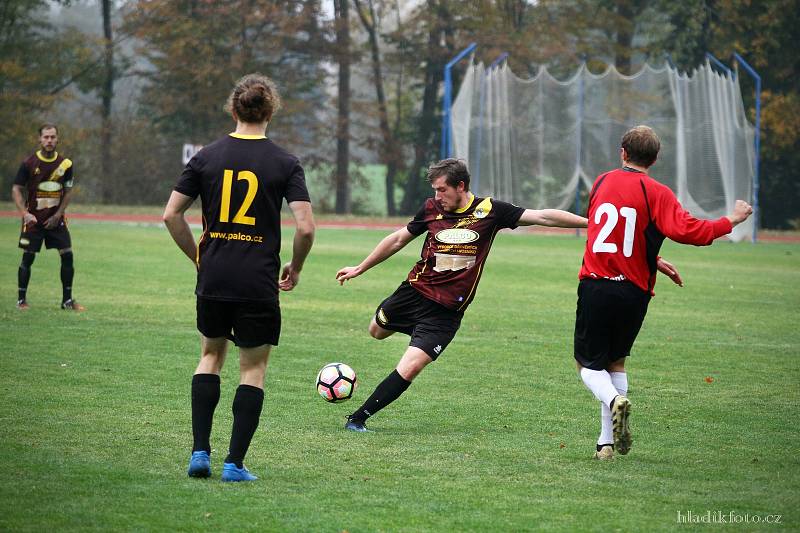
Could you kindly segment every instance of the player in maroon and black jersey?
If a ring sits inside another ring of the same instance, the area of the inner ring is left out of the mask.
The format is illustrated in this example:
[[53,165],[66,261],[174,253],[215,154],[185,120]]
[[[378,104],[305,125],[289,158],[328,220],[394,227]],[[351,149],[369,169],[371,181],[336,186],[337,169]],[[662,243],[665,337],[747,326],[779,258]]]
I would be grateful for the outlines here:
[[31,275],[31,267],[44,242],[47,249],[56,248],[61,257],[62,309],[81,311],[85,309],[72,298],[72,287],[74,272],[71,238],[64,214],[72,196],[73,178],[72,161],[56,151],[58,132],[56,125],[47,123],[39,128],[40,149],[24,160],[19,169],[12,188],[12,197],[22,216],[22,227],[18,246],[23,249],[22,261],[18,271],[18,299],[16,305],[19,309],[28,309],[27,290]]
[[683,209],[670,189],[647,175],[648,168],[655,162],[660,148],[660,140],[650,127],[638,126],[628,131],[622,138],[621,151],[622,168],[598,176],[589,196],[587,242],[580,273],[574,342],[574,354],[582,380],[601,403],[601,433],[597,443],[595,458],[612,459],[615,451],[627,455],[632,443],[628,422],[630,403],[627,398],[628,382],[624,366],[644,319],[653,290],[657,269],[669,275],[676,284],[683,285],[680,277],[671,265],[657,256],[663,240],[668,238],[683,244],[708,245],[748,218],[753,209],[745,202],[737,199],[730,215],[712,221],[696,219]]
[[[197,327],[201,334],[201,357],[192,380],[191,404],[192,408],[193,447],[188,472],[191,477],[210,477],[210,436],[214,412],[220,396],[220,375],[230,339],[239,347],[240,381],[233,402],[234,419],[228,454],[223,463],[222,481],[251,481],[257,478],[244,467],[243,460],[259,422],[263,402],[265,374],[271,347],[278,345],[281,327],[281,316],[278,298],[279,290],[290,291],[297,285],[302,268],[313,243],[314,222],[303,170],[297,158],[276,145],[264,135],[268,124],[281,102],[273,81],[261,75],[251,74],[239,80],[228,101],[228,107],[237,123],[235,132],[204,147],[188,163],[166,206],[164,220],[173,239],[197,268]],[[279,280],[281,239],[280,210],[284,199],[288,203],[296,222],[292,259],[283,267]],[[183,214],[199,195],[202,203],[203,233],[197,245]]]
[[379,305],[369,327],[370,335],[383,340],[397,331],[411,336],[409,345],[394,371],[381,383],[361,407],[349,416],[345,428],[354,431],[366,431],[365,423],[368,418],[400,396],[423,369],[443,352],[459,328],[464,311],[472,301],[494,238],[499,230],[534,224],[570,228],[586,227],[587,219],[565,211],[552,209],[530,210],[490,198],[477,198],[469,191],[470,175],[464,162],[456,159],[446,159],[429,167],[427,176],[436,196],[427,200],[411,222],[383,239],[359,265],[342,268],[336,276],[340,283],[360,275],[400,250],[416,237],[427,232],[420,259],[397,290]]

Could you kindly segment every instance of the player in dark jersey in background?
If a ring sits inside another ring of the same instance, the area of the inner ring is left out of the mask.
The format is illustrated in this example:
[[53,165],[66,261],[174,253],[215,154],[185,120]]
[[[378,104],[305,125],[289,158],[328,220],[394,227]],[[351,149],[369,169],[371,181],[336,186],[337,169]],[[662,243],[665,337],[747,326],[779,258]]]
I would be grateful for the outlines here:
[[[188,472],[191,477],[210,477],[210,436],[214,412],[220,396],[220,373],[226,356],[229,338],[240,348],[240,383],[233,402],[234,419],[228,454],[223,464],[222,481],[250,481],[257,478],[244,467],[243,460],[259,422],[263,402],[265,374],[271,347],[278,345],[281,323],[278,290],[290,291],[297,285],[303,265],[313,243],[314,222],[303,170],[297,158],[266,138],[266,127],[281,103],[273,81],[259,74],[250,74],[239,80],[229,98],[227,106],[237,124],[235,132],[203,148],[189,161],[166,206],[164,221],[175,243],[197,266],[197,327],[201,334],[201,357],[192,381],[192,425],[194,442]],[[296,224],[291,261],[284,265],[279,280],[280,210],[284,198],[292,211]],[[199,194],[202,203],[203,233],[197,245],[183,214]]]
[[443,352],[458,330],[465,309],[472,301],[487,257],[496,234],[501,229],[533,224],[572,228],[586,227],[587,219],[565,211],[552,209],[530,210],[490,198],[477,198],[469,191],[470,175],[463,160],[445,159],[428,168],[427,178],[435,192],[435,197],[427,200],[409,224],[384,238],[359,265],[341,268],[336,277],[340,284],[363,273],[400,250],[417,236],[427,232],[420,259],[414,266],[406,279],[394,293],[380,304],[369,326],[369,332],[375,339],[384,339],[398,331],[411,337],[409,345],[394,371],[382,382],[360,408],[349,416],[345,428],[354,431],[366,431],[365,420],[400,396],[423,369]]
[[656,268],[668,274],[676,284],[683,285],[680,277],[670,264],[663,265],[658,253],[665,237],[684,244],[709,245],[717,238],[730,233],[732,227],[747,219],[753,210],[745,201],[736,200],[732,214],[713,221],[696,219],[683,209],[670,189],[647,175],[647,170],[656,161],[661,141],[650,127],[638,126],[624,134],[621,145],[622,168],[600,175],[593,185],[589,199],[587,241],[580,274],[574,341],[574,354],[582,380],[601,403],[601,431],[594,456],[599,459],[613,459],[614,449],[620,454],[627,454],[633,442],[628,423],[631,402],[627,399],[628,379],[623,366],[643,322],[655,282]]
[[61,259],[62,309],[81,311],[85,309],[72,298],[72,285],[74,276],[73,255],[71,247],[71,238],[64,215],[73,193],[73,174],[72,161],[55,151],[58,141],[57,125],[46,123],[39,128],[40,149],[24,160],[19,169],[12,188],[12,197],[22,216],[22,228],[18,246],[23,249],[22,261],[18,271],[18,299],[16,305],[19,309],[28,309],[27,290],[31,275],[31,267],[44,241],[46,249],[57,248]]

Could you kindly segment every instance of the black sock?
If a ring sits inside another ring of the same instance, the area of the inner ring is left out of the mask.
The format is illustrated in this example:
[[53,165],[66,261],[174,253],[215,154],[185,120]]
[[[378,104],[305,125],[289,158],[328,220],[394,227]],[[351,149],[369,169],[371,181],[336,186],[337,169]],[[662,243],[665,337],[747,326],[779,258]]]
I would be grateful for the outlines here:
[[67,252],[61,255],[61,269],[60,273],[62,284],[63,293],[62,302],[66,302],[72,298],[72,284],[74,276],[73,257],[73,252]]
[[410,386],[411,382],[406,380],[394,369],[377,387],[370,397],[366,400],[362,406],[351,415],[352,419],[363,421],[394,401]]
[[23,252],[22,261],[18,270],[18,300],[24,301],[26,298],[27,289],[31,275],[31,266],[33,263],[35,258],[35,254],[30,252]]
[[614,448],[614,447],[613,443],[608,443],[606,444],[597,444],[596,447],[596,451],[599,452],[604,447],[611,447],[612,451]]
[[193,440],[193,451],[201,451],[211,452],[210,437],[214,412],[220,397],[220,376],[213,374],[195,374],[192,379],[191,400]]
[[264,394],[263,389],[243,384],[237,388],[232,408],[234,419],[228,455],[224,463],[233,463],[239,468],[243,468],[243,459],[247,452],[253,436],[258,426],[263,404]]

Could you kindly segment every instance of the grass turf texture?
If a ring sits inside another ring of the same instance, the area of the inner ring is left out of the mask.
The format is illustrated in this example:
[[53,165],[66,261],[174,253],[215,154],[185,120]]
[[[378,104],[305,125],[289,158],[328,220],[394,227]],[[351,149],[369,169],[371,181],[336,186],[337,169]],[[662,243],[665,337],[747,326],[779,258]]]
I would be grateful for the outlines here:
[[[78,222],[72,223],[76,267],[75,296],[89,311],[79,314],[59,310],[58,258],[54,250],[40,254],[34,264],[27,313],[15,310],[18,221],[0,218],[0,273],[3,358],[0,387],[0,530],[253,530],[266,531],[651,530],[675,528],[679,512],[704,516],[707,510],[762,516],[780,513],[784,529],[800,528],[799,385],[800,246],[793,244],[718,244],[698,249],[666,243],[662,253],[680,269],[687,287],[678,289],[662,277],[629,366],[635,443],[631,454],[606,464],[590,460],[598,430],[598,404],[577,378],[571,356],[576,280],[583,242],[566,236],[499,235],[479,289],[455,340],[397,402],[369,421],[373,434],[354,434],[343,431],[344,415],[357,407],[393,367],[408,342],[401,334],[381,342],[369,338],[365,328],[376,305],[398,285],[419,253],[420,238],[382,265],[340,288],[333,278],[338,267],[358,262],[386,232],[321,230],[297,290],[282,296],[284,323],[281,345],[271,356],[263,415],[245,464],[262,479],[252,484],[231,486],[218,481],[231,427],[230,407],[238,376],[235,347],[230,351],[212,438],[214,476],[209,480],[188,479],[185,472],[191,444],[189,393],[199,345],[194,325],[193,271],[162,228]],[[348,362],[359,374],[360,388],[351,402],[330,405],[317,396],[313,379],[324,363]],[[284,251],[291,245],[290,232],[284,232]]]

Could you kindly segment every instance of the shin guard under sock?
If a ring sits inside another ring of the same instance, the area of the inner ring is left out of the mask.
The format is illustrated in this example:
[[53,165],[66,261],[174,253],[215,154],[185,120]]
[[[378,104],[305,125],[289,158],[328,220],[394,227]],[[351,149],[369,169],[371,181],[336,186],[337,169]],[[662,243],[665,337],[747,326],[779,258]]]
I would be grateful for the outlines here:
[[192,417],[193,447],[192,451],[201,451],[211,452],[210,439],[214,412],[220,397],[220,376],[215,374],[195,374],[192,379],[191,400]]
[[351,415],[352,419],[363,421],[394,401],[410,386],[411,382],[406,380],[394,369],[376,388],[372,394],[364,403],[360,408]]
[[232,408],[234,420],[228,455],[224,462],[236,464],[237,468],[243,468],[243,461],[256,430],[259,424],[259,420],[263,405],[264,393],[262,389],[248,385],[241,384],[237,389]]

